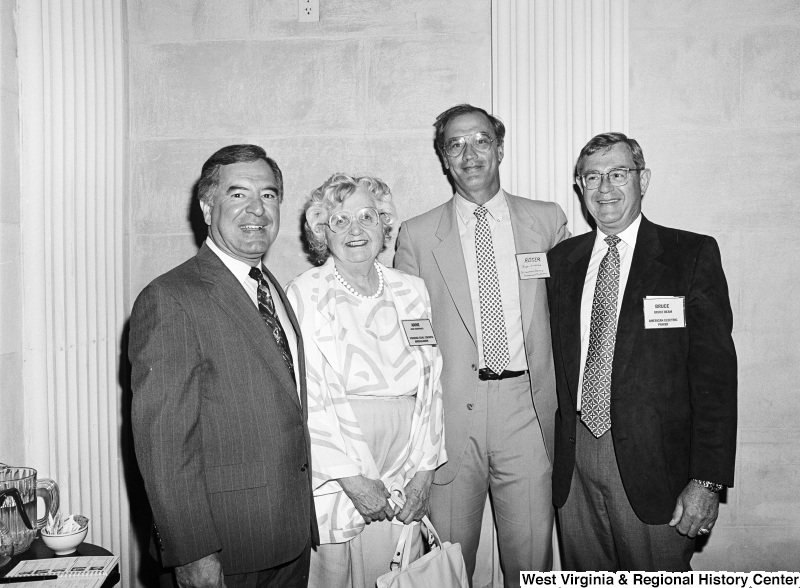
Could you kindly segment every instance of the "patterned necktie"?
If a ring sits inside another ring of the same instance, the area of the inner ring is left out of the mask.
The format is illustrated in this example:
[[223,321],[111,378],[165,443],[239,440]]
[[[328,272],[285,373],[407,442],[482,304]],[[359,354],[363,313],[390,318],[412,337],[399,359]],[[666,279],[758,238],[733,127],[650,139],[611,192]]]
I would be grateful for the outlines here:
[[475,231],[475,244],[477,260],[481,322],[481,331],[483,346],[484,361],[487,367],[497,374],[501,374],[510,361],[503,309],[493,247],[492,235],[486,216],[488,211],[484,206],[479,206],[474,213],[477,218],[477,223]]
[[259,313],[272,334],[283,356],[285,362],[294,381],[294,373],[292,356],[285,333],[277,316],[273,299],[266,279],[260,270],[255,266],[250,269],[249,276],[258,283],[258,289],[257,296]]
[[610,410],[610,392],[613,360],[616,336],[616,325],[617,305],[620,275],[620,256],[616,247],[621,238],[612,235],[605,238],[609,249],[600,264],[594,294],[591,316],[589,345],[583,379],[581,402],[581,419],[596,438],[601,436],[611,427]]

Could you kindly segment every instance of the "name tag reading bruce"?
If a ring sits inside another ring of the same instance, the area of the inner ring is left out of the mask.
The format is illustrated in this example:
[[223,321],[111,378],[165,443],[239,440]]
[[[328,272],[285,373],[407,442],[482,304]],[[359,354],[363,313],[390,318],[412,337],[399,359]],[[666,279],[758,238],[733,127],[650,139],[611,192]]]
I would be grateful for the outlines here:
[[682,328],[686,327],[685,316],[685,297],[671,297],[649,296],[644,299],[644,309],[645,329]]
[[402,320],[402,325],[408,341],[411,346],[436,345],[436,342],[432,327],[429,319],[417,319],[415,320]]
[[516,254],[516,259],[518,267],[519,279],[524,280],[540,278],[546,278],[550,277],[546,253],[526,253]]

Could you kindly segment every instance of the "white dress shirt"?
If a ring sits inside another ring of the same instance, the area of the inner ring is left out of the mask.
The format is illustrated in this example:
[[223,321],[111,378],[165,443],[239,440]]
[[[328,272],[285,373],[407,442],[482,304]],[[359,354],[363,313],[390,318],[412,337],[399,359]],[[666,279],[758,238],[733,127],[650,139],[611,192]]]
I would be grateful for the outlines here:
[[[258,302],[257,298],[258,282],[249,276],[251,266],[231,256],[220,249],[209,236],[205,241],[211,251],[215,253],[241,284],[251,299],[256,308],[258,308]],[[298,360],[297,337],[279,294],[273,284],[267,278],[267,283],[270,289],[278,318],[284,331],[292,354],[295,379],[299,396],[300,391],[299,386],[300,378]]]
[[[590,336],[591,312],[599,267],[602,260],[608,250],[608,244],[603,240],[608,236],[598,229],[584,283],[581,302],[580,315],[581,348],[580,365],[580,373],[577,397],[577,410],[581,409],[582,383],[587,356]],[[620,276],[617,303],[616,323],[618,324],[622,301],[629,275],[638,233],[642,217],[641,212],[631,225],[617,235],[621,239],[616,248],[620,255]]]
[[[516,249],[507,200],[502,188],[493,198],[483,205],[489,211],[486,216],[492,235],[493,246],[504,315],[510,360],[506,369],[514,371],[528,370],[525,353],[516,258]],[[476,327],[479,367],[485,367],[483,353],[477,259],[475,244],[475,233],[477,218],[474,213],[478,205],[456,194],[455,203],[458,219],[459,234],[466,266]]]

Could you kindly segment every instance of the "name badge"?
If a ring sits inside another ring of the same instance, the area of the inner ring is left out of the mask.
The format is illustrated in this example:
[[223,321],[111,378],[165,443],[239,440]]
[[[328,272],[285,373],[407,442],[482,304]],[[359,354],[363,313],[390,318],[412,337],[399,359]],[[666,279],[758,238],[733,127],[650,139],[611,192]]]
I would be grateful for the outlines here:
[[645,329],[683,328],[686,326],[685,317],[685,297],[671,297],[649,296],[644,299],[644,309]]
[[549,278],[550,276],[546,253],[528,253],[516,254],[516,258],[519,276],[521,280],[535,279],[540,278]]
[[402,320],[402,325],[408,341],[411,346],[436,345],[436,342],[432,327],[429,319],[417,319],[415,320]]

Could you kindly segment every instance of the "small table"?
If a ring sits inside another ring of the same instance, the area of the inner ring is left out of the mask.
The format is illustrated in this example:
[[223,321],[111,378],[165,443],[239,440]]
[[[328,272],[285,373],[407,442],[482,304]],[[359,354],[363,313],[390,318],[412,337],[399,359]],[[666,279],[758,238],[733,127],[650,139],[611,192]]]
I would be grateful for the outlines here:
[[[4,566],[0,567],[0,578],[5,576],[9,572],[21,561],[65,557],[92,556],[110,556],[114,554],[101,547],[90,543],[84,542],[79,545],[76,551],[70,554],[63,556],[56,555],[39,537],[33,541],[28,550],[19,555],[12,557],[10,561]],[[119,566],[117,565],[108,575],[100,588],[110,588],[116,585],[120,580]]]

